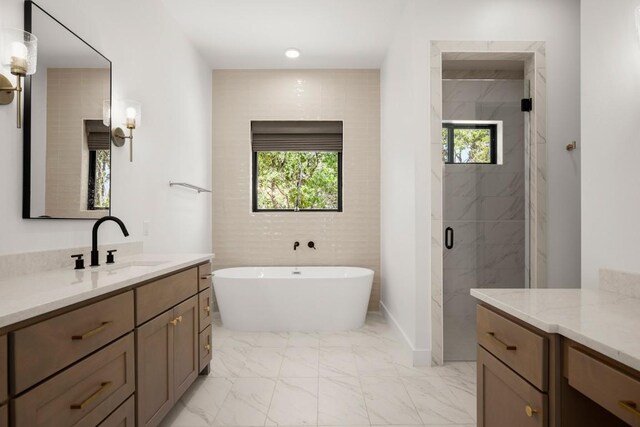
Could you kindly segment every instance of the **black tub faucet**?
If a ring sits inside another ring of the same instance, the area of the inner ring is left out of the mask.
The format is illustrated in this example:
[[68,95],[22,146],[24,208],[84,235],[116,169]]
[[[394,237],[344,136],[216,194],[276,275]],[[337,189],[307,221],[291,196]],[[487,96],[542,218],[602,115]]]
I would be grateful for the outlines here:
[[297,240],[295,243],[294,241],[293,249],[294,251],[298,249],[297,248],[301,245],[300,244]]
[[122,221],[118,218],[114,216],[105,216],[96,221],[93,227],[92,234],[92,240],[91,263],[91,267],[99,266],[98,237],[98,230],[101,224],[107,221],[113,221],[117,223],[120,227],[125,237],[129,235],[128,231],[126,227]]

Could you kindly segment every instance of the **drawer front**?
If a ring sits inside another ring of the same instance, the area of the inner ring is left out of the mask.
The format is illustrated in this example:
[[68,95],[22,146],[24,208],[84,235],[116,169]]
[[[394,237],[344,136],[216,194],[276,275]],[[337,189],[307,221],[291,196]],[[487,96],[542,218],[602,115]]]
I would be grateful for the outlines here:
[[548,396],[535,388],[516,374],[499,360],[481,347],[478,347],[478,354],[478,427],[544,427],[548,425]]
[[14,378],[12,391],[17,394],[55,373],[130,331],[134,329],[133,314],[133,292],[130,291],[119,295],[44,321],[17,331],[13,333],[13,342]]
[[199,293],[199,331],[201,331],[212,324],[212,296],[211,287]]
[[199,292],[210,287],[212,282],[212,266],[211,262],[198,266],[199,288]]
[[479,344],[542,391],[548,391],[548,339],[534,332],[517,324],[494,312],[478,305],[477,310],[477,334]]
[[640,381],[618,370],[604,362],[574,347],[569,346],[567,353],[567,378],[570,386],[577,390],[627,423],[633,426],[640,426]]
[[194,268],[175,274],[140,287],[136,289],[136,324],[139,325],[153,318],[192,296],[198,293],[198,268]]
[[13,401],[15,427],[96,426],[124,402],[135,390],[134,334],[131,333],[59,374]]
[[6,405],[2,405],[4,406],[0,406],[0,427],[7,427],[9,426],[8,417],[8,406]]
[[100,422],[99,427],[135,427],[135,397],[131,395],[131,397],[101,423]]
[[204,330],[199,334],[199,371],[201,372],[209,364],[212,359],[212,326],[210,325]]
[[8,397],[8,355],[7,336],[1,336],[0,339],[0,404],[6,401]]

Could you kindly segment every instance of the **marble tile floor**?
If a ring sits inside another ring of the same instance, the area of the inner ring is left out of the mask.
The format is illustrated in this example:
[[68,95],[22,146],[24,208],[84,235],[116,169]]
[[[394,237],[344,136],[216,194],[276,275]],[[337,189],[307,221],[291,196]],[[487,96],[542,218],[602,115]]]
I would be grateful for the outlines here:
[[221,326],[219,319],[214,319],[213,332],[214,353],[210,376],[201,376],[179,401],[163,423],[163,427],[244,426],[424,426],[470,427],[475,425],[476,404],[475,399],[476,370],[474,362],[458,362],[439,367],[413,367],[404,358],[401,343],[383,317],[377,314],[369,314],[363,328],[354,331],[331,333],[251,333],[230,331]]

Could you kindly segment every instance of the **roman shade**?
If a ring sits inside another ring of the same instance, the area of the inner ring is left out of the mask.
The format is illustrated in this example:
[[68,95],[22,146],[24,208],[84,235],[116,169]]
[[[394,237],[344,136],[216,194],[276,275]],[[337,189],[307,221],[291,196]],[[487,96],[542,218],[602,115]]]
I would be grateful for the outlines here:
[[317,152],[321,151],[342,152],[343,148],[343,121],[251,121],[252,139],[252,152],[267,151],[310,151]]
[[103,124],[102,120],[85,120],[85,131],[87,135],[87,143],[89,151],[106,150],[110,150],[110,135],[109,128]]

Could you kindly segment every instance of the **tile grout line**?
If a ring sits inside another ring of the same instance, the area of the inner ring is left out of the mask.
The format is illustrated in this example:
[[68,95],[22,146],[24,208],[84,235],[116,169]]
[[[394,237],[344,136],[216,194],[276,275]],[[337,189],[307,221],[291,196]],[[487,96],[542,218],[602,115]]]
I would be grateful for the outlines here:
[[[274,380],[275,381],[274,386],[273,392],[272,392],[270,400],[265,416],[265,421],[263,422],[263,426],[266,426],[267,421],[269,421],[269,415],[275,394],[278,383],[280,380],[280,374],[282,366],[284,362],[284,353],[283,351],[282,356],[282,357],[278,371]],[[288,345],[288,343],[290,335],[291,334],[287,333],[287,342],[285,345],[285,352]]]

